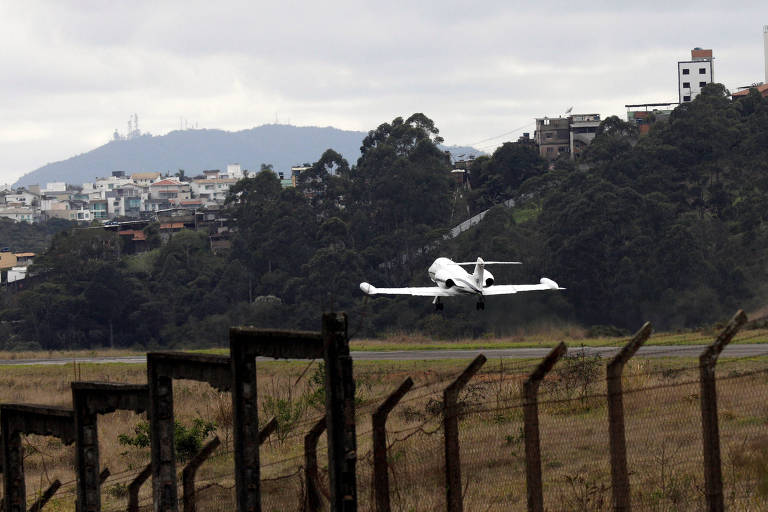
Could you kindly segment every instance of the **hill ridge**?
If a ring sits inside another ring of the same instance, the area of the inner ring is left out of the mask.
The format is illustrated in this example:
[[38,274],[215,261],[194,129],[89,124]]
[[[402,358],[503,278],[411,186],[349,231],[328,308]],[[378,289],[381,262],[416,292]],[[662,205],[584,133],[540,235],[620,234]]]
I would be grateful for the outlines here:
[[[359,159],[361,142],[368,132],[345,130],[333,127],[299,126],[284,124],[266,124],[259,126],[233,131],[212,128],[175,130],[163,135],[144,134],[127,140],[112,140],[87,152],[56,162],[49,163],[24,175],[16,181],[13,187],[64,181],[71,185],[92,181],[97,177],[108,176],[114,171],[123,171],[127,173],[156,171],[173,174],[182,168],[188,176],[198,174],[207,169],[223,169],[228,163],[240,163],[243,169],[258,170],[261,164],[272,164],[276,171],[288,171],[292,165],[316,162],[326,149],[334,149],[353,165]],[[448,147],[458,153],[481,154],[472,148]]]

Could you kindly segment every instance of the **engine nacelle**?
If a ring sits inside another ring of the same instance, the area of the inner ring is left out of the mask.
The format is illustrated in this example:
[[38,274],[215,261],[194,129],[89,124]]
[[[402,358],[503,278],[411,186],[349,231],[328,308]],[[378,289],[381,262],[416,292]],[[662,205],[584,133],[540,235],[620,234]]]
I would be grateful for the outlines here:
[[452,288],[455,284],[450,273],[445,270],[438,270],[435,274],[434,279],[437,285],[446,288]]
[[485,287],[489,287],[493,285],[495,281],[493,276],[491,272],[487,270],[484,270],[483,277],[483,286]]

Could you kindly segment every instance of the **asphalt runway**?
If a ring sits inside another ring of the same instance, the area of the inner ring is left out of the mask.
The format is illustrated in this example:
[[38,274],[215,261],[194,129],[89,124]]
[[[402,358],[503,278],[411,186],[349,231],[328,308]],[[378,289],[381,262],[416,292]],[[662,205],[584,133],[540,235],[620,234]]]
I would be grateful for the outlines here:
[[[450,359],[469,360],[482,353],[489,359],[539,359],[547,355],[552,348],[521,348],[515,349],[438,350],[378,351],[352,352],[353,359],[357,361],[403,361],[426,360],[446,360]],[[0,365],[10,366],[31,365],[60,365],[69,364],[75,361],[79,363],[102,364],[116,363],[129,364],[146,364],[146,356],[120,356],[116,357],[67,358],[0,360]],[[655,346],[641,347],[636,357],[698,357],[705,349],[707,345],[688,345],[686,346]],[[745,357],[768,356],[768,344],[735,344],[726,347],[720,357]],[[598,354],[602,357],[609,358],[616,354],[621,347],[569,347],[569,353],[583,352],[589,356]],[[269,361],[269,358],[259,358],[259,360]]]

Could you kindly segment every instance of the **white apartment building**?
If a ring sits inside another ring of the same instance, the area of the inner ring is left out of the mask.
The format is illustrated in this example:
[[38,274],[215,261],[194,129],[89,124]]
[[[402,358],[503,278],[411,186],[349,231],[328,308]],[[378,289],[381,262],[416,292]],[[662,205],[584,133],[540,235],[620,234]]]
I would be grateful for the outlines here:
[[67,188],[65,182],[51,182],[46,184],[46,186],[41,191],[42,194],[55,193],[59,193],[66,192]]
[[691,50],[691,60],[678,62],[678,73],[679,103],[684,103],[692,101],[701,91],[704,87],[714,81],[713,57],[711,49],[703,49],[698,47]]
[[10,193],[5,195],[5,201],[7,205],[30,206],[39,204],[39,196],[29,192],[16,192],[14,193]]
[[228,178],[210,177],[206,174],[206,179],[197,179],[192,181],[191,186],[191,191],[193,196],[202,200],[203,204],[218,203],[223,203],[231,186],[239,180],[232,178]]
[[5,207],[0,209],[0,217],[4,218],[8,218],[17,222],[23,222],[34,223],[39,222],[40,218],[39,210],[29,207]]
[[161,177],[161,172],[144,172],[142,173],[133,173],[130,177],[134,184],[143,187],[148,187],[152,183],[159,180]]
[[226,178],[234,179],[238,180],[243,178],[244,176],[242,169],[240,164],[236,163],[227,165]]

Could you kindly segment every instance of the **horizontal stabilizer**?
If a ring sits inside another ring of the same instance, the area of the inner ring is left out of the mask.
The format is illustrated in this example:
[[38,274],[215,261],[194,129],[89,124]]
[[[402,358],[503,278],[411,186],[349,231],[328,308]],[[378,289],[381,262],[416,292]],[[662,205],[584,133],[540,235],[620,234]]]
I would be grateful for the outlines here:
[[541,278],[539,284],[531,285],[495,285],[483,289],[483,295],[498,295],[511,294],[521,292],[531,291],[564,290],[554,281],[547,278]]

